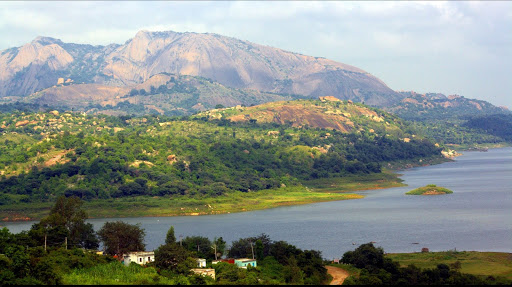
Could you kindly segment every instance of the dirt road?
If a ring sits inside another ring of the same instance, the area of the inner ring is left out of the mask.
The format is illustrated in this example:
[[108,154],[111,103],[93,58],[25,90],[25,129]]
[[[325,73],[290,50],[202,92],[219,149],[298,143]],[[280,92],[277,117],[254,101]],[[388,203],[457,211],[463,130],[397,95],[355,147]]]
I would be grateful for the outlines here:
[[341,285],[344,281],[349,275],[350,274],[346,271],[340,268],[331,266],[325,266],[327,270],[328,274],[330,274],[333,278],[333,279],[330,284],[331,285]]

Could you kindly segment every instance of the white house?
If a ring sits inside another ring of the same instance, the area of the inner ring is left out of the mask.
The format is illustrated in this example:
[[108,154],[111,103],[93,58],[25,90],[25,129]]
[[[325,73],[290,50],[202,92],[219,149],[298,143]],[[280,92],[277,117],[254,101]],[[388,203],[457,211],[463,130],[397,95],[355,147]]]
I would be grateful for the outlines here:
[[152,251],[143,251],[141,252],[131,252],[123,256],[124,260],[124,263],[127,267],[132,262],[142,265],[146,264],[155,260],[154,257],[154,252]]
[[205,268],[206,266],[206,259],[198,258],[196,259],[197,263],[197,267],[200,268]]

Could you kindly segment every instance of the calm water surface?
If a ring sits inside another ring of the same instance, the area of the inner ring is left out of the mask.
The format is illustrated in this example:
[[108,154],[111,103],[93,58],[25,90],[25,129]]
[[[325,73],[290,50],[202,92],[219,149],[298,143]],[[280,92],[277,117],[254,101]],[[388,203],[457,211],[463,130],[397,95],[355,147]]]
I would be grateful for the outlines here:
[[[409,169],[401,172],[401,177],[408,186],[396,188],[358,192],[367,196],[363,199],[321,203],[241,213],[207,216],[89,219],[97,231],[107,221],[121,220],[132,224],[139,223],[145,229],[147,250],[153,250],[163,243],[168,228],[173,224],[177,238],[195,235],[205,236],[211,239],[222,236],[228,243],[237,239],[266,233],[274,240],[284,240],[303,249],[313,249],[322,251],[323,257],[328,259],[341,257],[344,252],[352,250],[360,244],[375,241],[375,245],[383,247],[386,252],[416,252],[427,246],[431,251],[462,250],[512,252],[512,148],[492,149],[487,152],[466,152],[455,161],[439,165]],[[429,184],[434,184],[454,190],[454,194],[435,196],[405,196],[404,192]],[[2,223],[14,233],[29,229],[33,222]]]

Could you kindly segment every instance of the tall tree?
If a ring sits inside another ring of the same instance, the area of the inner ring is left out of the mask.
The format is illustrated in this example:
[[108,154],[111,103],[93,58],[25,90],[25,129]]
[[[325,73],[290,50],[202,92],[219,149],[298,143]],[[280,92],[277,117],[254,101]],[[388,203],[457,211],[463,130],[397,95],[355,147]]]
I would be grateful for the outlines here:
[[46,240],[47,246],[52,246],[64,244],[67,237],[67,245],[70,247],[76,247],[80,248],[93,249],[99,247],[99,242],[91,223],[84,223],[88,216],[85,210],[80,209],[83,203],[77,196],[67,197],[62,196],[57,199],[55,204],[52,208],[49,215],[41,220],[39,223],[33,225],[31,229],[31,234],[41,245]]
[[175,227],[171,226],[168,231],[166,236],[165,243],[166,244],[172,244],[176,243],[176,239],[175,235],[174,228]]
[[145,246],[144,242],[145,232],[139,225],[134,225],[119,221],[114,222],[106,222],[98,232],[98,234],[105,248],[106,254],[121,256],[126,253],[130,252],[143,251],[145,250]]

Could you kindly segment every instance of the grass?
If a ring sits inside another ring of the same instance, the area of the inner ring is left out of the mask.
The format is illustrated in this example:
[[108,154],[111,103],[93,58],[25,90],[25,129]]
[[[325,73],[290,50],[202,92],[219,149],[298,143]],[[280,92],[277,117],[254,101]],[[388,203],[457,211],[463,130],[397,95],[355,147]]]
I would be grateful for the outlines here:
[[387,254],[386,257],[399,262],[401,266],[407,266],[412,264],[421,268],[435,268],[439,264],[443,263],[449,265],[459,261],[461,264],[460,272],[476,275],[486,276],[490,275],[495,276],[502,276],[508,279],[512,279],[512,253],[492,252],[462,251],[463,252],[451,251],[446,251],[444,252],[412,253],[401,253]]
[[[304,186],[293,186],[247,193],[237,192],[215,197],[194,198],[185,196],[177,197],[142,196],[86,201],[83,206],[91,218],[128,217],[163,216],[208,215],[259,210],[283,206],[309,204],[311,203],[364,198],[363,195],[354,194],[349,192],[361,190],[380,189],[401,186],[405,186],[397,174],[386,171],[382,173],[359,176],[350,176],[339,178],[331,178],[314,180],[303,182]],[[0,211],[0,220],[5,221],[28,220],[37,220],[47,215],[53,203],[23,203],[5,206]]]
[[125,266],[121,263],[116,261],[110,263],[98,265],[87,269],[76,269],[72,272],[63,276],[63,284],[68,285],[175,285],[174,281],[158,274],[155,268],[151,267],[143,267],[136,264]]
[[314,191],[329,192],[334,192],[338,193],[343,192],[348,192],[364,190],[381,189],[396,187],[407,186],[401,182],[404,181],[398,177],[399,175],[388,171],[384,171],[381,173],[377,173],[361,176],[350,176],[338,178],[327,178],[305,181],[302,183]]
[[[320,202],[363,198],[365,196],[354,194],[329,192],[313,190],[303,186],[294,186],[277,189],[245,193],[237,192],[217,197],[191,198],[186,196],[176,198],[143,196],[91,201],[85,202],[83,206],[91,218],[126,217],[161,216],[200,215],[217,214],[258,210],[291,205],[299,205]],[[22,220],[39,219],[47,215],[52,203],[31,203],[6,206],[0,211],[0,218],[5,221],[10,220]]]
[[428,185],[423,187],[417,188],[406,193],[408,195],[433,195],[446,194],[450,194],[454,192],[444,187],[439,187],[434,184],[430,184]]

